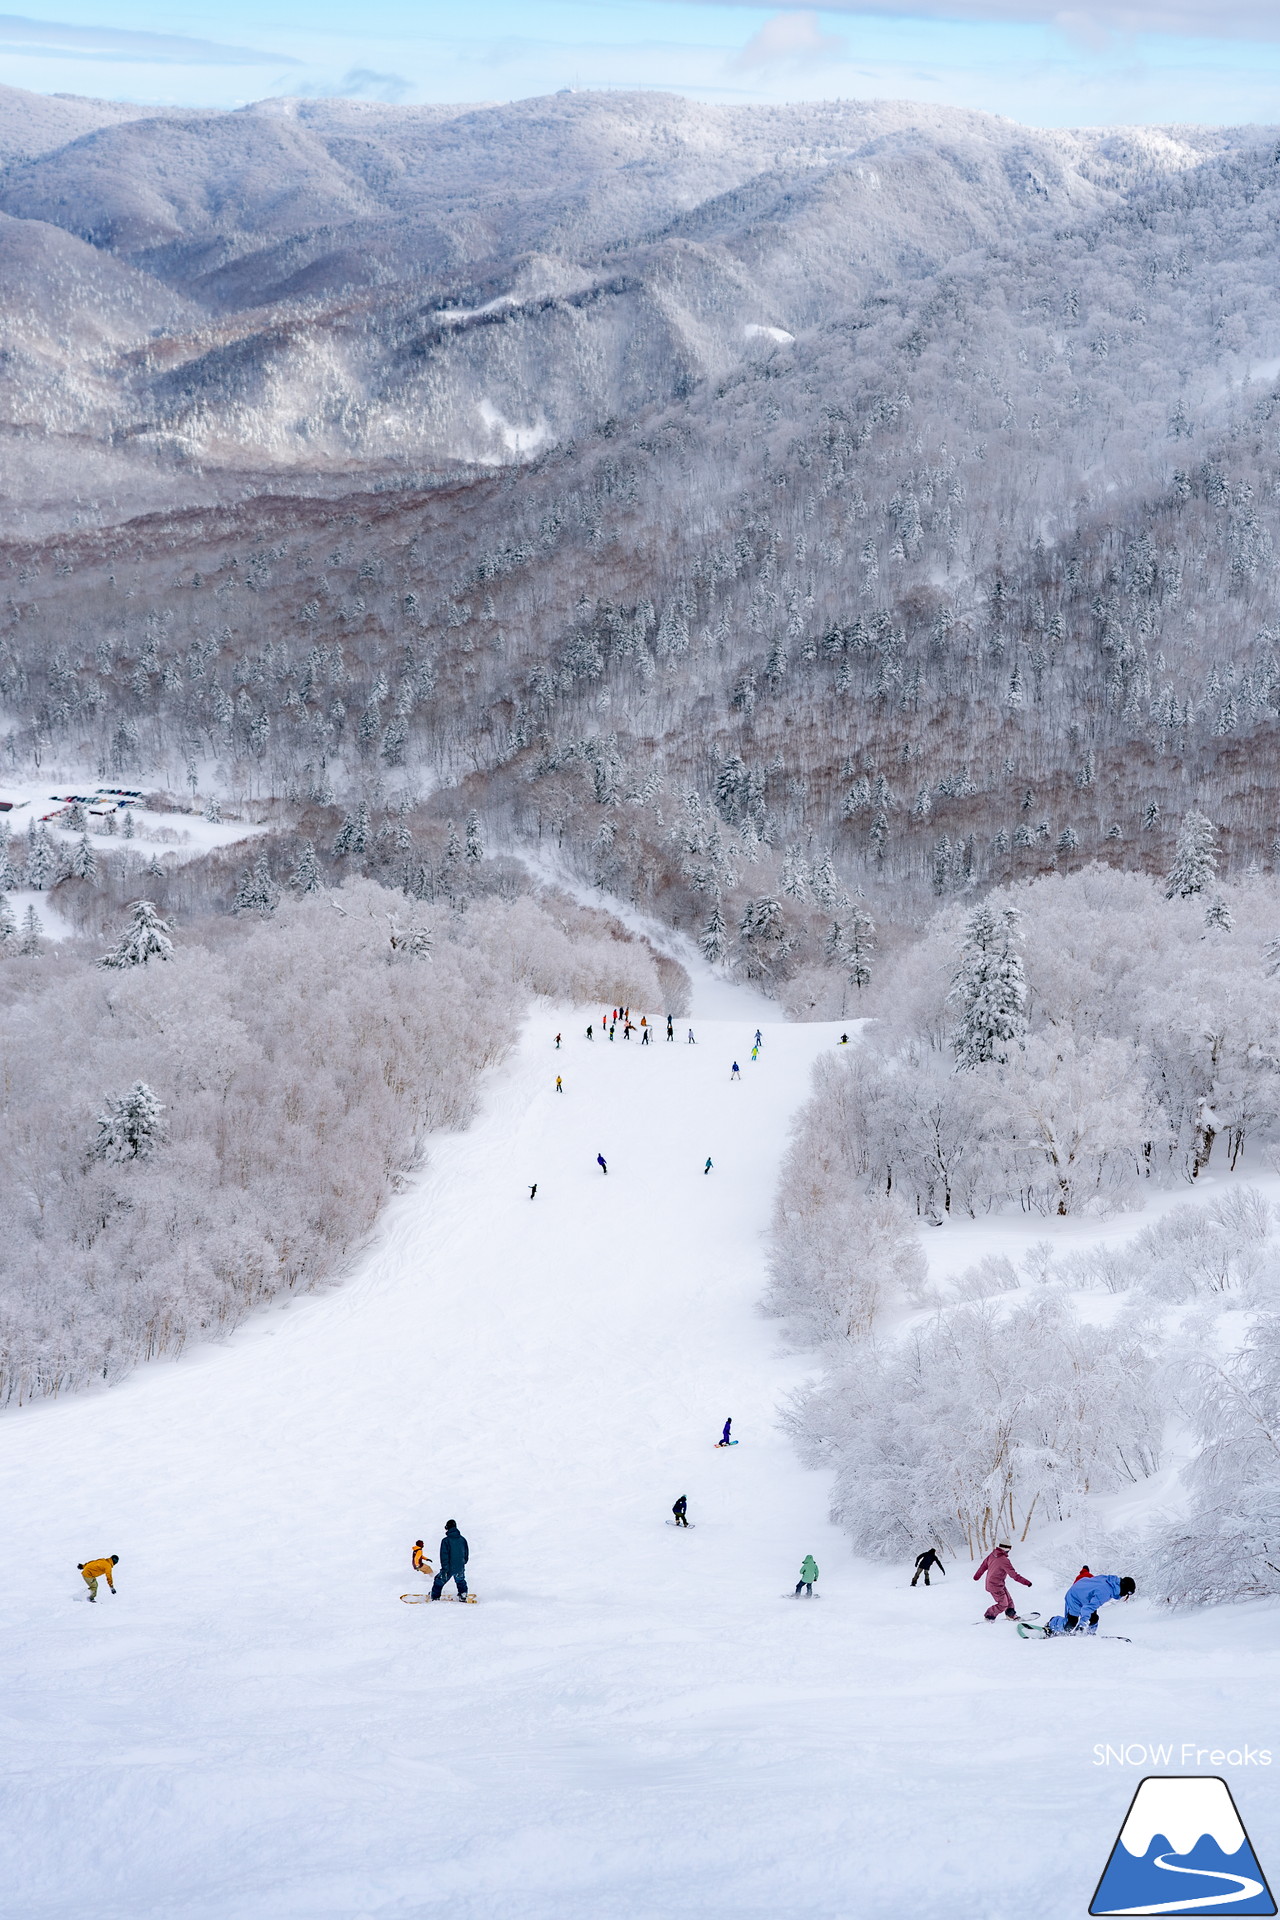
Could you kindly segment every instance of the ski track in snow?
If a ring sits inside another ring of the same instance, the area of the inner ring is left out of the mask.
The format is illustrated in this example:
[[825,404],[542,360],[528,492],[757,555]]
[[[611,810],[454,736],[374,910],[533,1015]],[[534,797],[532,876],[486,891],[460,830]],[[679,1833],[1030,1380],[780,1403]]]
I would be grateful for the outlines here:
[[[760,1062],[748,1059],[758,1003],[744,995],[737,1018],[693,1019],[698,1044],[584,1041],[589,1010],[539,1008],[469,1131],[436,1142],[423,1180],[389,1207],[375,1244],[343,1287],[261,1315],[227,1341],[139,1371],[119,1388],[4,1416],[0,1476],[5,1528],[2,1842],[7,1911],[28,1920],[93,1911],[109,1920],[405,1920],[440,1913],[472,1920],[738,1920],[796,1910],[837,1920],[1066,1920],[1085,1911],[1138,1775],[1093,1765],[1093,1743],[1163,1739],[1223,1747],[1272,1742],[1278,1611],[1240,1607],[1171,1621],[1134,1606],[1134,1646],[1024,1644],[1001,1623],[974,1635],[985,1599],[962,1562],[931,1588],[908,1589],[909,1570],[858,1563],[826,1518],[826,1476],[801,1470],[775,1419],[779,1399],[812,1368],[756,1310],[778,1163],[814,1058],[836,1043],[841,1026],[768,1024]],[[448,1516],[469,1536],[475,1608],[401,1606],[415,1536],[435,1549]],[[1258,1768],[1232,1779],[1261,1858],[1280,1851],[1280,1824]],[[87,1607],[75,1562],[117,1551],[120,1594]],[[1068,1573],[1024,1547],[1014,1557],[1055,1606]],[[785,1600],[806,1551],[818,1559],[823,1607]],[[663,1525],[685,1492],[696,1531]],[[727,1414],[741,1445],[714,1450]]]

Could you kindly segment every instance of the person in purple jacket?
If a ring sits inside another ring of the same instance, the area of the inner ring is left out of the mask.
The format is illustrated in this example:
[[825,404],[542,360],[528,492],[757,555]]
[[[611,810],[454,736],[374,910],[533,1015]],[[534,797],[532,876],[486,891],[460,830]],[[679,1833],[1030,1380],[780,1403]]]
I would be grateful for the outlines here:
[[1030,1589],[1032,1583],[1016,1572],[1011,1563],[1009,1543],[1000,1543],[987,1555],[973,1576],[975,1581],[985,1576],[986,1589],[992,1603],[983,1616],[992,1621],[1003,1615],[1016,1620],[1017,1614],[1008,1592],[1007,1582],[1010,1578]]

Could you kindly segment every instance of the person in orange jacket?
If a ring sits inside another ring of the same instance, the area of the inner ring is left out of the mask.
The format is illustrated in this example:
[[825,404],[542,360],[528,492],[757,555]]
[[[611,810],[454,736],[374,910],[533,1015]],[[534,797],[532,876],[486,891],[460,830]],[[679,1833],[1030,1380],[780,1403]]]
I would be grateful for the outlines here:
[[88,1597],[90,1602],[96,1602],[99,1579],[105,1577],[108,1586],[114,1595],[113,1569],[118,1562],[119,1556],[114,1554],[108,1558],[102,1558],[86,1563],[76,1563],[89,1589]]
[[425,1554],[423,1540],[419,1539],[415,1542],[412,1557],[412,1563],[415,1571],[429,1576],[433,1574],[432,1564]]

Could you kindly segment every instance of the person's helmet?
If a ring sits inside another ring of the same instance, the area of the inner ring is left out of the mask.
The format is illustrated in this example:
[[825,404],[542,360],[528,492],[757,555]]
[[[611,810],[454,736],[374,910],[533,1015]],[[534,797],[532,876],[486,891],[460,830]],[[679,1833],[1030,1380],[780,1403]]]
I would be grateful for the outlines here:
[[453,1518],[446,1521],[446,1531],[456,1528],[456,1522]]
[[1001,1542],[997,1544],[996,1551],[1007,1552],[1011,1551],[1010,1543]]
[[417,1539],[414,1544],[415,1548],[421,1548],[425,1545],[423,1539]]
[[111,1560],[113,1565],[118,1564],[119,1556],[115,1554],[111,1555]]
[[1130,1577],[1126,1576],[1121,1578],[1120,1585],[1120,1595],[1121,1599],[1128,1599],[1136,1593],[1136,1582]]

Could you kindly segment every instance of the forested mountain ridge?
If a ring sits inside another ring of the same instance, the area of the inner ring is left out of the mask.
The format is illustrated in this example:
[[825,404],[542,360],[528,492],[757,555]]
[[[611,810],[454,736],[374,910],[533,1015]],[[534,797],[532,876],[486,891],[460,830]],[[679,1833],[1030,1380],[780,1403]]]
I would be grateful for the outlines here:
[[[357,798],[391,811],[361,861],[428,890],[448,816],[475,804],[513,835],[553,836],[583,873],[655,905],[803,1005],[816,1004],[834,908],[856,885],[896,914],[922,895],[1093,860],[1161,866],[1179,817],[1197,801],[1225,831],[1230,861],[1269,860],[1278,821],[1270,737],[1280,703],[1274,576],[1277,501],[1276,136],[1266,130],[1040,133],[978,116],[887,105],[718,110],[644,96],[571,96],[467,113],[302,102],[104,128],[0,173],[1,246],[26,245],[27,349],[69,393],[71,358],[31,314],[34,245],[67,277],[97,273],[94,395],[73,430],[89,457],[116,461],[147,515],[46,505],[53,532],[9,543],[0,678],[13,758],[85,762],[179,786],[185,767],[217,766],[229,791],[274,795],[320,846]],[[434,784],[411,852],[390,819]],[[107,341],[107,315],[138,313],[134,346]],[[50,403],[40,446],[59,465]]]

